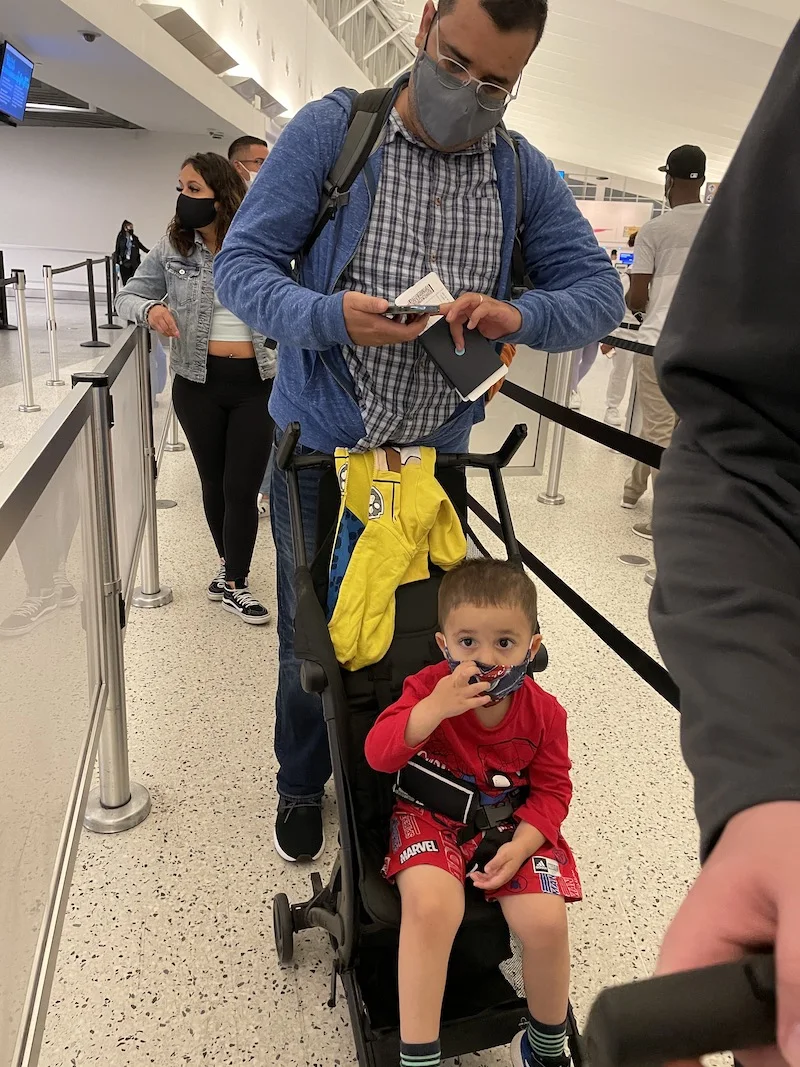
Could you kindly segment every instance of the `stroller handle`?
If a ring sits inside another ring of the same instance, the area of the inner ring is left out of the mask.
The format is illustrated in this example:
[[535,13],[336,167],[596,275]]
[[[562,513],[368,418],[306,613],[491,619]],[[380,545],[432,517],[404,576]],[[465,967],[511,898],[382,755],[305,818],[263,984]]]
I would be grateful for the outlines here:
[[775,955],[766,952],[746,956],[732,963],[658,977],[604,990],[597,998],[589,1013],[583,1040],[590,1067],[656,1067],[672,1061],[698,1059],[702,1056],[723,1051],[735,1051],[772,1045],[776,1039]]
[[[456,467],[463,466],[490,470],[495,469],[502,469],[509,464],[528,435],[527,425],[518,424],[513,427],[505,441],[495,453],[484,454],[474,453],[442,453],[437,456],[437,463],[446,467]],[[288,425],[279,442],[276,455],[276,462],[280,470],[311,468],[328,468],[334,465],[334,455],[322,453],[295,454],[300,439],[301,428],[299,423],[293,422]]]
[[[300,440],[301,427],[298,422],[289,423],[278,443],[275,458],[278,468],[286,473],[288,482],[288,499],[293,552],[296,567],[307,567],[308,563],[303,526],[298,471],[305,469],[330,470],[334,464],[334,457],[329,454],[312,452],[299,455],[296,450]],[[469,467],[485,469],[489,474],[498,510],[498,514],[509,559],[521,566],[520,556],[501,473],[502,469],[508,465],[527,437],[527,425],[519,424],[514,426],[498,452],[487,454],[466,453],[442,454],[437,455],[437,463],[445,467]]]

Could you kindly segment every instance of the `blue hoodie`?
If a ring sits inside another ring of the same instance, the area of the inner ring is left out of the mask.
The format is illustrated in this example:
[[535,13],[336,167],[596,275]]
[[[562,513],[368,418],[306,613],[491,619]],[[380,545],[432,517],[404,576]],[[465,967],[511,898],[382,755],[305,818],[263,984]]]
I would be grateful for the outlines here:
[[[305,107],[285,129],[257,177],[236,216],[214,264],[215,283],[221,302],[249,325],[279,343],[278,369],[269,409],[279,429],[296,420],[301,424],[303,446],[330,453],[338,446],[351,447],[364,435],[364,426],[341,347],[350,343],[343,312],[343,292],[333,292],[365,233],[380,173],[383,148],[376,149],[351,188],[349,205],[339,209],[302,264],[300,284],[293,278],[292,265],[316,220],[325,181],[344,143],[351,109],[352,93],[341,89]],[[625,311],[619,278],[565,184],[544,155],[522,139],[518,140],[524,196],[524,251],[527,269],[535,288],[513,303],[522,314],[522,330],[503,340],[551,352],[580,348],[606,334],[620,323]],[[493,151],[504,224],[501,274],[496,295],[508,297],[516,211],[516,171],[512,147],[500,136]],[[423,443],[446,451],[465,448],[471,426],[484,418],[484,401],[462,404],[447,423]]]

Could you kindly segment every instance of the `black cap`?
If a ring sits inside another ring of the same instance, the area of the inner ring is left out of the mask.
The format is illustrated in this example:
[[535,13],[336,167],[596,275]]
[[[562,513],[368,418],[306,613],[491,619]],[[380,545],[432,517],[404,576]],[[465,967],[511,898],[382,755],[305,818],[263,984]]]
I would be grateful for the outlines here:
[[660,172],[665,172],[674,178],[690,180],[705,179],[706,155],[699,146],[686,144],[678,147],[670,152],[665,165],[659,168]]

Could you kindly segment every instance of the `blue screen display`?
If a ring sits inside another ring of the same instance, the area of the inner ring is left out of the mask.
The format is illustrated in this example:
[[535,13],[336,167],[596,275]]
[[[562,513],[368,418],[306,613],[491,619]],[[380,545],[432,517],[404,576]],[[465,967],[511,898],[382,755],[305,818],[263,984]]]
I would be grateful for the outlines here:
[[1,53],[2,57],[0,64],[0,113],[4,113],[17,121],[23,121],[34,66],[32,62],[6,41]]
[[621,252],[619,255],[619,262],[624,265],[629,266],[633,264],[634,258],[634,252]]

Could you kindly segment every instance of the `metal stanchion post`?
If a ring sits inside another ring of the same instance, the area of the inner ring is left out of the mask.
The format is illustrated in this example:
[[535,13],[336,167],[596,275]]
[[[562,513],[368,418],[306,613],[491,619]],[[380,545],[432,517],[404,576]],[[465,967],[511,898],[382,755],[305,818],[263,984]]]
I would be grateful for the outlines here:
[[90,313],[91,340],[81,343],[81,347],[95,348],[110,347],[109,343],[98,340],[98,334],[96,304],[96,297],[94,284],[93,263],[91,259],[86,259],[87,281],[89,295]]
[[153,434],[150,377],[150,362],[144,328],[138,330],[137,359],[143,446],[144,478],[144,502],[146,519],[140,566],[141,586],[135,590],[131,602],[136,608],[157,608],[172,603],[173,595],[171,588],[160,584],[159,571],[156,496],[157,465]]
[[50,357],[50,377],[45,384],[52,387],[62,386],[66,383],[60,377],[57,335],[57,324],[55,316],[55,306],[53,284],[53,274],[51,265],[44,265],[43,269],[46,309],[48,338]]
[[73,382],[88,382],[92,384],[92,454],[97,513],[99,517],[103,598],[102,636],[104,681],[107,687],[107,700],[99,748],[99,787],[90,794],[84,819],[86,829],[100,833],[116,833],[132,828],[145,819],[150,812],[151,804],[149,793],[142,785],[131,783],[129,769],[124,666],[123,635],[125,611],[119,565],[110,431],[111,427],[109,380],[106,375],[84,372],[73,376]]
[[101,324],[100,328],[111,330],[119,330],[124,327],[114,322],[113,317],[113,299],[115,294],[112,291],[112,258],[106,255],[105,261],[107,323]]
[[16,270],[11,272],[14,279],[14,292],[17,316],[19,352],[20,356],[21,379],[23,391],[23,403],[19,405],[19,411],[24,412],[38,412],[42,408],[34,402],[31,367],[31,358],[26,305],[26,279],[24,271]]
[[170,427],[167,439],[164,447],[164,451],[169,452],[177,452],[185,450],[185,444],[179,440],[179,427],[178,420],[173,408],[170,419]]
[[[559,491],[559,485],[565,433],[565,427],[560,424],[554,424],[547,486],[546,490],[538,495],[537,500],[541,503],[551,505],[563,505],[566,499]],[[570,393],[570,383],[575,352],[563,352],[558,355],[559,360],[553,399],[555,403],[567,406]]]
[[[6,291],[4,286],[0,286],[0,331],[17,331],[17,326],[9,323],[8,318],[7,300]],[[5,278],[4,260],[2,251],[0,251],[0,280]]]

